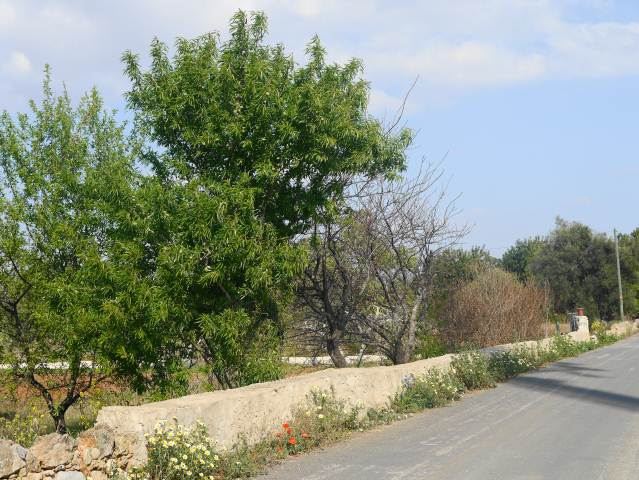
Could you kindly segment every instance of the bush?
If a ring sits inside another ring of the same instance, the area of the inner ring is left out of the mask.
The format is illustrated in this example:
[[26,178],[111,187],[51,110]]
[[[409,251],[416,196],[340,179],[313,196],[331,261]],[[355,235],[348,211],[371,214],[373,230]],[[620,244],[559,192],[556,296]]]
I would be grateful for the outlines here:
[[541,337],[546,317],[546,300],[543,290],[532,284],[523,284],[512,274],[496,268],[487,268],[474,279],[454,292],[442,312],[442,320],[446,327],[444,334],[447,342],[451,348],[464,348],[470,345],[483,347]]
[[451,361],[451,368],[458,379],[466,389],[471,390],[486,388],[490,388],[495,386],[495,381],[490,372],[489,365],[489,359],[484,355],[476,351],[471,352],[465,352],[458,355]]
[[590,332],[593,334],[598,336],[605,333],[607,329],[606,325],[603,321],[599,320],[594,320],[590,325]]
[[417,345],[414,354],[415,358],[424,359],[440,356],[446,354],[447,350],[445,345],[438,336],[431,334],[424,334],[419,337]]
[[333,392],[326,392],[319,390],[314,390],[309,394],[307,404],[296,410],[293,420],[282,425],[282,431],[276,433],[273,445],[279,453],[286,451],[289,454],[293,454],[334,441],[344,436],[346,432],[362,428],[358,419],[360,408],[350,408],[343,402],[336,399]]
[[33,444],[37,436],[48,433],[51,428],[51,423],[47,415],[33,406],[29,411],[16,413],[13,417],[9,419],[0,417],[0,439],[6,439],[11,440],[27,448]]
[[412,378],[403,385],[401,390],[396,394],[392,402],[392,408],[396,413],[416,412],[424,409],[447,405],[450,402],[459,398],[464,390],[464,386],[453,372],[432,369],[422,377],[418,378]]
[[143,468],[135,470],[129,474],[128,478],[132,480],[182,480],[186,478],[201,478],[212,479],[217,474],[219,458],[214,451],[212,442],[208,437],[206,427],[199,422],[192,430],[179,425],[170,425],[165,422],[160,422],[155,428],[155,432],[147,437],[148,464]]
[[537,367],[537,358],[533,351],[529,349],[519,349],[495,353],[490,356],[488,369],[491,376],[496,382],[501,382]]

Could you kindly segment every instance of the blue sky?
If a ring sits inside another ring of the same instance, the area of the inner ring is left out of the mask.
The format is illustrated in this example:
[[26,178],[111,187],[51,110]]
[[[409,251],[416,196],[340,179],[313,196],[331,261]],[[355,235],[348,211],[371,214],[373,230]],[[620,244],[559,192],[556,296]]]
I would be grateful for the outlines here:
[[212,30],[226,31],[227,20],[236,8],[265,11],[270,17],[270,42],[283,42],[299,62],[303,62],[304,44],[317,32],[333,60],[340,61],[356,56],[366,63],[365,77],[371,82],[371,113],[389,119],[415,78],[420,77],[407,102],[405,123],[420,133],[410,153],[413,169],[422,157],[436,162],[443,157],[450,195],[461,193],[459,221],[474,225],[465,243],[484,245],[497,257],[517,239],[549,232],[557,215],[589,224],[598,231],[629,231],[639,226],[637,207],[639,191],[639,2],[631,0],[440,0],[436,1],[232,0],[114,0],[107,2],[87,2],[83,0],[0,0],[0,109],[25,111],[27,98],[38,97],[44,62],[52,65],[55,82],[65,82],[74,97],[96,84],[110,106],[123,110],[121,95],[128,88],[119,59],[126,48],[144,54],[154,35],[170,43],[178,35],[190,37]]

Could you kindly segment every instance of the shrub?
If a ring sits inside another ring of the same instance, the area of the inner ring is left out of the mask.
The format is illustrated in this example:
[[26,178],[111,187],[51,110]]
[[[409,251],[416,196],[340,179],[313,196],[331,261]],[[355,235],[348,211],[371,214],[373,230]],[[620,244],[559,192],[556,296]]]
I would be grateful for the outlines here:
[[395,396],[392,402],[392,409],[397,413],[413,412],[445,405],[459,398],[464,389],[464,386],[455,374],[449,371],[443,371],[436,369],[432,369],[423,376],[418,378],[412,378],[411,381],[405,382],[401,389]]
[[445,345],[438,336],[431,334],[425,334],[420,336],[414,353],[416,358],[425,359],[443,355],[447,353],[446,347]]
[[490,372],[489,367],[489,359],[484,355],[476,351],[465,352],[455,356],[451,363],[451,368],[458,379],[466,389],[471,390],[486,388],[490,388],[495,386],[495,381]]
[[132,480],[182,480],[186,478],[200,478],[213,479],[217,473],[219,458],[214,451],[212,442],[208,437],[206,428],[201,422],[191,429],[178,425],[170,425],[165,422],[160,422],[152,435],[147,436],[148,462],[146,466],[130,473],[128,478]]
[[346,432],[362,428],[358,419],[360,411],[358,407],[350,408],[343,402],[336,399],[334,393],[318,390],[314,390],[309,394],[307,403],[294,413],[293,420],[282,425],[282,430],[276,433],[273,445],[278,452],[285,452],[293,454],[334,441],[344,436]]
[[32,407],[29,411],[16,413],[13,417],[9,419],[0,417],[0,439],[9,439],[27,448],[33,444],[37,436],[47,433],[51,427],[51,423],[47,415],[35,407]]
[[488,368],[491,376],[496,382],[501,382],[537,367],[536,356],[532,350],[528,349],[516,349],[492,354],[489,358],[489,364]]
[[600,320],[596,320],[591,323],[590,328],[590,332],[593,334],[598,336],[605,333],[607,329],[607,328],[606,324],[602,321]]
[[546,300],[543,290],[532,284],[523,284],[512,274],[496,268],[489,268],[482,272],[472,281],[461,287],[450,296],[448,302],[441,315],[446,328],[443,333],[450,347],[455,348],[471,345],[483,347],[534,338],[541,336],[546,318]]

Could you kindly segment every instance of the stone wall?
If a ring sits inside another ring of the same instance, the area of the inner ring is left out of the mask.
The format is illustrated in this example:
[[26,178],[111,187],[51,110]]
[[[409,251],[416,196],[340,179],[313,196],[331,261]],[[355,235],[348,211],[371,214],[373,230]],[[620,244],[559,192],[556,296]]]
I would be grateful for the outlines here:
[[[417,376],[433,368],[447,369],[454,356],[445,355],[402,365],[361,368],[329,369],[302,376],[230,390],[212,392],[134,407],[106,407],[101,410],[95,427],[83,433],[76,440],[66,435],[52,434],[40,437],[29,450],[9,441],[0,439],[0,479],[61,480],[107,480],[106,472],[115,469],[127,470],[146,463],[145,433],[151,433],[157,422],[164,420],[174,420],[185,426],[191,426],[199,420],[206,425],[210,435],[220,447],[230,448],[240,437],[251,443],[260,440],[282,422],[289,420],[295,408],[306,400],[308,393],[314,389],[333,391],[337,398],[365,408],[378,408],[387,405],[389,398],[401,388],[402,380],[411,375]],[[483,349],[486,353],[526,346],[533,347],[538,342],[528,341]],[[635,322],[624,322],[613,327],[613,332],[620,334],[634,333],[638,330]],[[568,334],[577,341],[585,341],[591,337],[587,329]],[[552,339],[543,339],[541,345],[547,345]]]
[[124,470],[140,465],[146,461],[146,449],[144,440],[135,435],[123,434],[116,435],[110,427],[102,425],[82,432],[76,440],[68,435],[62,435],[54,433],[38,438],[30,449],[26,449],[15,443],[7,440],[0,440],[0,479],[55,480],[107,480],[107,471]]

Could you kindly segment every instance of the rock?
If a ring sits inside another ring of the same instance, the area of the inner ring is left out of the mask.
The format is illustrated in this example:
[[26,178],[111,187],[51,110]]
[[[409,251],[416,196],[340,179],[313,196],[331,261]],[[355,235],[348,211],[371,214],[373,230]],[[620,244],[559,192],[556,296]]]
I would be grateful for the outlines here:
[[55,479],[56,480],[86,480],[86,477],[81,472],[77,471],[61,471],[56,474]]
[[115,437],[110,427],[102,426],[97,426],[80,434],[77,447],[79,459],[83,467],[89,467],[93,463],[99,460],[111,457],[113,453],[115,445]]
[[68,435],[64,435],[53,433],[38,438],[30,450],[30,454],[35,458],[35,464],[37,469],[55,469],[69,464],[73,461],[75,443],[74,439]]
[[28,453],[28,450],[16,443],[8,440],[0,440],[0,478],[6,478],[20,471],[24,467],[26,466],[26,461]]
[[115,448],[114,452],[116,457],[128,457],[127,468],[138,467],[145,465],[147,463],[148,457],[146,446],[146,440],[144,436],[141,432],[131,432],[117,435],[115,439]]
[[93,471],[87,476],[92,480],[108,480],[108,476],[103,472],[99,471]]
[[38,472],[36,473],[28,473],[25,478],[27,479],[25,480],[42,480],[43,478],[43,474]]

